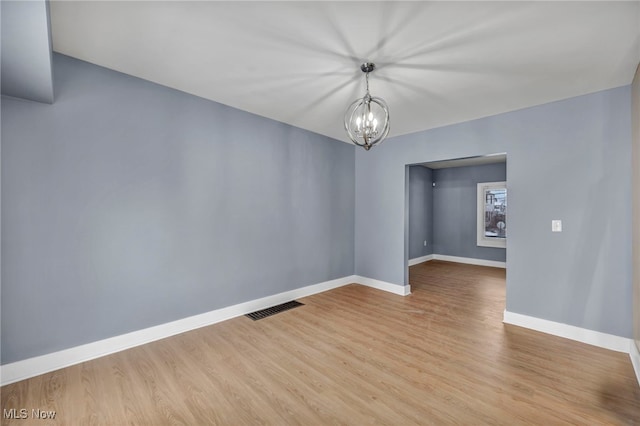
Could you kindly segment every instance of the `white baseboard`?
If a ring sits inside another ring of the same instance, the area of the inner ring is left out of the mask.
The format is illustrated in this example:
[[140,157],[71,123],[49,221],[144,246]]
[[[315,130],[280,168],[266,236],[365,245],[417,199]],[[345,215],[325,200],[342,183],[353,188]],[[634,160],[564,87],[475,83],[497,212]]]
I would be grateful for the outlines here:
[[67,367],[158,340],[230,319],[285,302],[319,293],[353,283],[357,283],[403,296],[410,294],[410,287],[397,285],[369,278],[352,275],[338,279],[324,282],[246,302],[129,333],[35,357],[0,366],[0,387],[5,385]]
[[625,353],[629,353],[632,342],[631,339],[560,323],[529,316],[515,313],[505,310],[503,320],[504,323],[523,327],[549,334],[569,339],[611,350]]
[[360,276],[356,276],[355,282],[366,286],[404,296],[411,294],[411,290],[409,285],[403,286],[394,284],[387,282],[365,277]]
[[305,297],[349,284],[358,282],[357,276],[353,275],[338,279],[304,287],[227,307],[152,327],[94,342],[4,365],[0,367],[0,385],[5,385],[107,355],[178,334],[213,324],[295,299]]
[[629,353],[631,360],[636,376],[639,386],[640,384],[640,353],[636,344],[634,340],[631,340],[630,348]]
[[433,260],[439,260],[460,263],[475,265],[502,268],[506,268],[506,262],[471,258],[434,254],[433,256]]
[[410,259],[408,261],[408,266],[412,266],[418,264],[435,259],[433,254],[430,255],[428,255],[416,258]]

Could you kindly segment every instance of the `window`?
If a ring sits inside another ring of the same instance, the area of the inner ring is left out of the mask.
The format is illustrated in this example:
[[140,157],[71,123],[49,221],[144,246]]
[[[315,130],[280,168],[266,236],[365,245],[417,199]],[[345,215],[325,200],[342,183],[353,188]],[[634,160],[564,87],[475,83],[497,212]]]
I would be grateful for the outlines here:
[[506,182],[488,182],[477,184],[477,246],[498,247],[506,248],[507,220],[507,191]]

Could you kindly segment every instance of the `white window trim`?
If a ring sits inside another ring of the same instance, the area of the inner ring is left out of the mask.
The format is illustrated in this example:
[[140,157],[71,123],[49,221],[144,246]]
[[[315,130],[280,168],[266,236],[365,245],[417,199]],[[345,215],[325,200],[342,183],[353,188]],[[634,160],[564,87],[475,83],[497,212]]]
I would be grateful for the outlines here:
[[[477,246],[489,247],[506,248],[506,238],[489,238],[485,237],[484,232],[485,203],[484,198],[485,190],[492,189],[506,188],[507,186],[505,181],[501,182],[486,182],[477,184]],[[507,192],[507,198],[508,196],[508,190]]]

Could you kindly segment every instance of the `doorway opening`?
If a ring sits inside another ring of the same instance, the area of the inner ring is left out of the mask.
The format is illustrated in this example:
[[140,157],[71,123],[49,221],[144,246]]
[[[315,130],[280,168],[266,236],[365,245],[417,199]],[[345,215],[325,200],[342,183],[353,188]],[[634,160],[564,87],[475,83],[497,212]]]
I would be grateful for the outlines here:
[[407,165],[405,171],[405,285],[411,285],[410,266],[433,260],[446,261],[506,269],[508,224],[507,157],[506,152],[488,155],[424,162]]

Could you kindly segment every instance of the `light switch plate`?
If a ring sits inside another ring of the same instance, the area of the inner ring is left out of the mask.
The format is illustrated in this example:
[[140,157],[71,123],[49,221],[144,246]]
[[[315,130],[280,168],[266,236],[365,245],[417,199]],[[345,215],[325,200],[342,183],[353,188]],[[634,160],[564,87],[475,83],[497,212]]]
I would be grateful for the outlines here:
[[562,232],[562,221],[560,220],[552,220],[552,232]]

